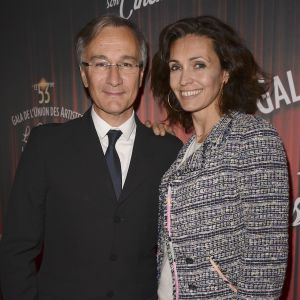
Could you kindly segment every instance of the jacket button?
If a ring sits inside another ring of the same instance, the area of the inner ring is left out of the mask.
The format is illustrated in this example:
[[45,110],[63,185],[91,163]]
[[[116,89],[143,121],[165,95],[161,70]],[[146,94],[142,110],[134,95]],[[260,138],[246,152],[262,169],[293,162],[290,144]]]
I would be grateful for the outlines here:
[[111,254],[110,257],[111,262],[112,261],[116,261],[118,258],[119,257],[115,254]]
[[108,291],[106,295],[108,298],[112,298],[114,296],[114,292],[110,290],[111,291]]
[[114,216],[114,222],[116,223],[120,223],[121,221],[121,220],[120,216]]
[[190,290],[196,290],[197,288],[197,286],[193,284],[189,284],[188,286]]
[[186,259],[186,263],[189,264],[193,264],[194,262],[194,260],[192,258],[188,257]]

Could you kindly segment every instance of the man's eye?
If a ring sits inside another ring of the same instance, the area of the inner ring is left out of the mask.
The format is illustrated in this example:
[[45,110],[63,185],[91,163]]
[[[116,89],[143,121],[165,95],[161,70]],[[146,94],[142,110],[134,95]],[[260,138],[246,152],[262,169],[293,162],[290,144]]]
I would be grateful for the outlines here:
[[175,64],[169,66],[171,72],[173,72],[181,69],[179,65]]
[[94,64],[96,68],[106,68],[109,64],[106,62],[95,62]]
[[121,63],[118,65],[122,68],[130,69],[133,68],[133,64],[128,62],[123,62],[125,63]]

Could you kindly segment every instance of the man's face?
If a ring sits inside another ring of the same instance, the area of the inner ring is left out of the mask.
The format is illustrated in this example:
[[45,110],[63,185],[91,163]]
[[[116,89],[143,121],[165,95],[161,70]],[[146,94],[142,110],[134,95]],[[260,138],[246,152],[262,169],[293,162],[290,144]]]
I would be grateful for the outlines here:
[[81,75],[84,85],[88,89],[94,104],[94,108],[96,112],[100,117],[113,126],[117,126],[123,123],[131,116],[133,109],[133,104],[137,96],[138,91],[142,82],[143,72],[143,68],[135,67],[130,71],[113,66],[106,68],[100,67],[106,64],[128,64],[137,65],[140,61],[139,48],[138,43],[134,35],[130,29],[126,27],[113,27],[109,26],[103,28],[99,33],[87,46],[84,50],[82,57],[82,61],[89,63],[91,66],[81,66]]

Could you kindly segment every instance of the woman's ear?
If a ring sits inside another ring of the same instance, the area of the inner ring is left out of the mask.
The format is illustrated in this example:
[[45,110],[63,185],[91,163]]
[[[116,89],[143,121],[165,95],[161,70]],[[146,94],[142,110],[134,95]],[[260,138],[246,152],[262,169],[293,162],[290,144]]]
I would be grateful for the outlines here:
[[225,70],[224,69],[223,80],[223,85],[224,85],[228,82],[230,75],[229,77],[229,72]]

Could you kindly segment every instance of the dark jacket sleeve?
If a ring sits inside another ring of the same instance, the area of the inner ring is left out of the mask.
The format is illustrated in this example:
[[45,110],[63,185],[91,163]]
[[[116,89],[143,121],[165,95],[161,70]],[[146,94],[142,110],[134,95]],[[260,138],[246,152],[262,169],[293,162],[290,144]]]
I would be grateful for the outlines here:
[[5,300],[33,300],[38,299],[36,279],[36,270],[35,259],[40,252],[42,243],[44,216],[44,203],[46,196],[45,178],[43,160],[43,155],[47,155],[41,149],[41,141],[43,130],[37,128],[32,130],[28,143],[21,157],[15,178],[4,221],[4,227],[3,236],[0,245],[0,264],[1,286],[3,295]]

